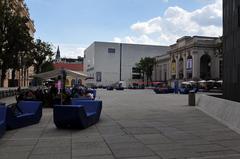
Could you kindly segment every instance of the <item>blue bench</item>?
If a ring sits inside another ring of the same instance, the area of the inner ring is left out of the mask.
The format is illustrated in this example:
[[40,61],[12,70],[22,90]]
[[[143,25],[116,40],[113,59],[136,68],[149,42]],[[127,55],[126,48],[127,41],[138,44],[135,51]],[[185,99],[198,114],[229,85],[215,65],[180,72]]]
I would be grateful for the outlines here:
[[98,122],[99,120],[102,108],[102,101],[84,100],[73,100],[72,103],[72,105],[55,105],[54,108],[54,112],[53,114],[54,118],[54,122],[57,128],[72,128],[83,129],[88,127]]
[[95,100],[88,97],[84,96],[81,96],[77,98],[71,98],[71,100]]
[[0,137],[5,133],[6,125],[5,118],[6,120],[6,109],[5,104],[0,103]]
[[42,116],[42,102],[38,101],[20,101],[17,105],[18,110],[17,112],[12,109],[13,108],[7,107],[7,111],[6,122],[7,129],[13,129],[20,128],[26,126],[35,124],[39,122]]
[[83,105],[85,110],[86,110],[87,113],[96,113],[96,123],[100,118],[102,107],[102,101],[100,100],[82,100],[72,99],[71,102],[72,105]]

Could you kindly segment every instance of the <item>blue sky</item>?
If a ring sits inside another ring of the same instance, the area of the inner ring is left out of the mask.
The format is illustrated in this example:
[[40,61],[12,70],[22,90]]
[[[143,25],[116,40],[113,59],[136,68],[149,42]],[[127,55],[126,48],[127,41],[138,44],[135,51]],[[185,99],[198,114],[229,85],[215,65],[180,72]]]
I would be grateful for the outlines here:
[[148,44],[167,45],[174,43],[176,39],[182,36],[187,35],[221,36],[221,15],[220,0],[136,0],[26,0],[30,13],[31,17],[34,21],[36,29],[35,38],[40,38],[53,44],[56,46],[60,45],[61,52],[62,56],[69,57],[73,57],[82,56],[83,49],[87,47],[94,41],[106,41],[123,42]]

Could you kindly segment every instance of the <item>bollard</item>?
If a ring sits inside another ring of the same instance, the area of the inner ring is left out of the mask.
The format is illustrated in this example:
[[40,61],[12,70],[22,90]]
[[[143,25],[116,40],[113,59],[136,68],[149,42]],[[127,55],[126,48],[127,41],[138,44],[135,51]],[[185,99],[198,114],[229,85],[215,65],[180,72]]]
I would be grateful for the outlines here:
[[189,106],[195,106],[196,105],[195,102],[195,92],[193,91],[189,91],[188,102]]

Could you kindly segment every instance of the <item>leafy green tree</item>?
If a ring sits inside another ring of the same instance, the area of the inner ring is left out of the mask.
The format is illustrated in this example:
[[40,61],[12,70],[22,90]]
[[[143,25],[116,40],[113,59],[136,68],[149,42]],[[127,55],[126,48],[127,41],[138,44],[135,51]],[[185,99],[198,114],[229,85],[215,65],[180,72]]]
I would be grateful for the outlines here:
[[29,19],[20,15],[19,8],[18,9],[16,5],[14,9],[13,8],[13,1],[9,0],[0,0],[0,50],[1,50],[0,54],[0,58],[1,58],[3,62],[2,69],[2,83],[5,78],[5,74],[7,70],[8,69],[12,69],[12,76],[13,82],[15,79],[15,71],[27,66],[31,63],[30,61],[31,51],[34,45],[33,44],[33,37],[30,36],[29,31],[27,24],[29,21]]
[[146,58],[141,58],[140,62],[136,64],[136,66],[143,74],[143,82],[144,80],[144,75],[146,75],[147,81],[147,86],[149,82],[149,79],[152,83],[152,75],[153,69],[156,63],[155,58],[149,57],[144,57]]
[[[39,39],[37,39],[35,43],[35,45],[33,51],[33,64],[35,68],[35,71],[37,74],[42,72],[46,70],[43,69],[46,68],[45,66],[52,63],[52,58],[54,54],[52,50],[52,45]],[[51,65],[48,66],[51,67]],[[50,68],[49,68],[50,70],[52,69]]]

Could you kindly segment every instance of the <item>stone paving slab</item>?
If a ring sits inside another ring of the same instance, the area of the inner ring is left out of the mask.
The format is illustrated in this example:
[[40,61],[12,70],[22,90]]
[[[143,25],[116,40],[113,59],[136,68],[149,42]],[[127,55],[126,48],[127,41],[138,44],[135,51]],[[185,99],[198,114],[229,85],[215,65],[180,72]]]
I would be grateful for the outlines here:
[[[156,95],[150,90],[136,90],[114,91],[98,90],[98,96],[103,102],[103,109],[100,121],[95,125],[89,128],[82,130],[65,130],[57,129],[53,122],[52,109],[44,109],[42,118],[40,123],[38,124],[15,130],[9,131],[0,139],[0,159],[101,159],[226,159],[240,159],[240,135],[231,130],[224,125],[213,119],[194,107],[187,107],[187,96],[170,94],[166,95]],[[10,102],[14,100],[13,98],[4,99],[5,102]]]

